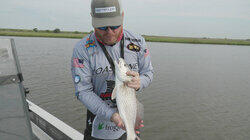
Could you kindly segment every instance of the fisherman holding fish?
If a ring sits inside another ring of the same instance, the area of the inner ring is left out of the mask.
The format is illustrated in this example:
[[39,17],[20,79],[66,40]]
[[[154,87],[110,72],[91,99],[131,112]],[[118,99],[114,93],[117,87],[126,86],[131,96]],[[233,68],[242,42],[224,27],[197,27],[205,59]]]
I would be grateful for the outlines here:
[[111,139],[128,140],[132,140],[139,139],[135,133],[139,134],[139,130],[143,125],[142,116],[143,108],[136,98],[136,91],[140,91],[149,86],[153,79],[153,69],[149,53],[149,50],[143,37],[127,30],[123,29],[124,12],[120,0],[91,0],[91,7],[92,25],[94,29],[94,32],[88,35],[77,43],[74,48],[71,63],[71,69],[74,82],[76,95],[79,100],[86,106],[87,110],[86,128],[84,134],[84,139],[87,140]]

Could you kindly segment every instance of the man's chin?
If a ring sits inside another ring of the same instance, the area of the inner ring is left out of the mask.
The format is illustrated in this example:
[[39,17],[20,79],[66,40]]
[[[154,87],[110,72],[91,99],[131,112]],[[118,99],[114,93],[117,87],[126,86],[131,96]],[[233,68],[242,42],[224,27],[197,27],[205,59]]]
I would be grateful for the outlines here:
[[111,46],[115,45],[115,42],[111,42],[113,43],[106,43],[106,45]]
[[113,45],[117,42],[115,41],[105,41],[104,43],[107,45]]

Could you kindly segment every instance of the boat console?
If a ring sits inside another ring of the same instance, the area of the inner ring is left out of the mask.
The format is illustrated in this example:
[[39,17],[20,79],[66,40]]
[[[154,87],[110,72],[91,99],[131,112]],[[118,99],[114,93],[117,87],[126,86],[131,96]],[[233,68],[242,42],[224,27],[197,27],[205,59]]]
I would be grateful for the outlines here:
[[27,92],[22,83],[23,82],[23,78],[19,61],[18,59],[14,41],[13,39],[0,39],[0,139],[3,140],[54,140],[83,140],[84,136],[76,130],[57,118],[33,103],[25,98],[25,95]]
[[28,113],[28,105],[25,98],[24,93],[24,89],[22,83],[23,79],[19,62],[17,56],[14,41],[13,39],[0,39],[0,139],[19,139],[28,140],[32,139],[33,135],[32,133],[30,121]]

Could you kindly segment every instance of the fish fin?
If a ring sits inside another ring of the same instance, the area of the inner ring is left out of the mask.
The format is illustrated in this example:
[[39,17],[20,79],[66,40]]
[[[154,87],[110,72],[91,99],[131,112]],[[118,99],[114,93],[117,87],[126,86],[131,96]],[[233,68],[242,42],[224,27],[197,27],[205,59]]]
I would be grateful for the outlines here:
[[111,97],[112,100],[116,98],[116,90],[117,92],[116,88],[116,86],[113,90]]

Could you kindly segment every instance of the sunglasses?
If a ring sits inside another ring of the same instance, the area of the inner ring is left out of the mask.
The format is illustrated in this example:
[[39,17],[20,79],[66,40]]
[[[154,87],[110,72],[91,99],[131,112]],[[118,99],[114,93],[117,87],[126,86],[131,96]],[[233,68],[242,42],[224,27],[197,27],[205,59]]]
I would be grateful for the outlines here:
[[121,25],[117,26],[111,26],[99,27],[98,29],[105,31],[109,28],[112,30],[118,29]]

